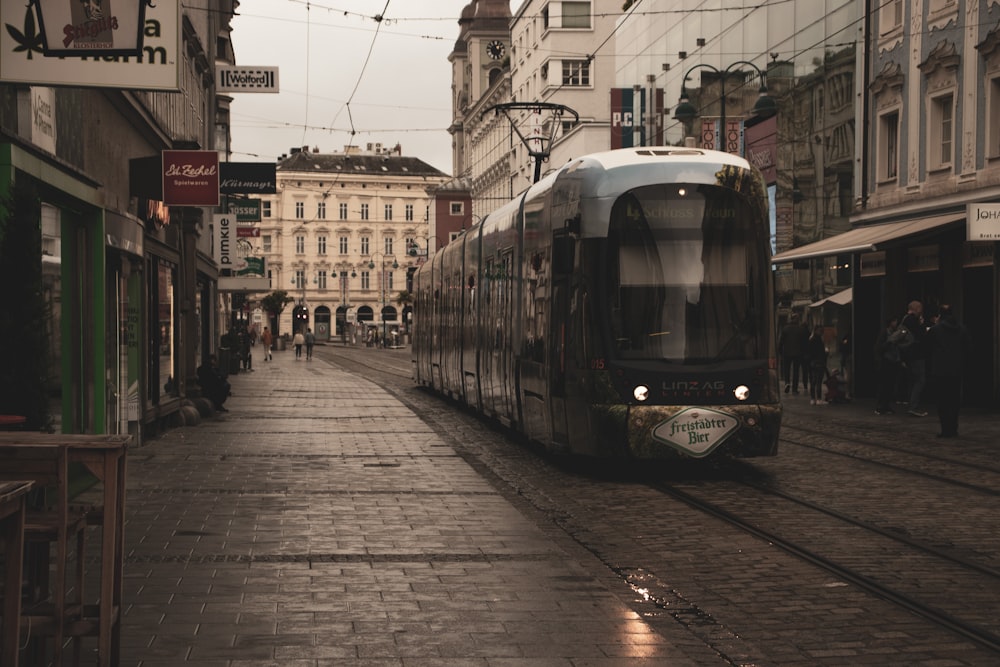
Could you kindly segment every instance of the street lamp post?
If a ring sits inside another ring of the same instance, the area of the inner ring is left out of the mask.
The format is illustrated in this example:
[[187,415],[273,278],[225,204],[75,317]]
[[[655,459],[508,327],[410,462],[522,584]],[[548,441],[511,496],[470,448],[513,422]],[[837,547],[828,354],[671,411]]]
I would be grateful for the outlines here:
[[338,313],[337,321],[341,334],[342,343],[346,345],[347,339],[347,313],[348,309],[347,298],[347,284],[348,272],[345,270],[340,270],[339,273],[341,296],[341,306]]
[[307,315],[302,314],[307,311],[306,300],[306,283],[305,271],[296,272],[291,279],[291,284],[302,291],[297,307],[293,309],[293,317],[292,328],[293,334],[301,328],[301,320],[307,319]]
[[[374,259],[375,255],[381,258],[379,263],[380,269],[380,296],[381,302],[380,313],[380,317],[383,327],[382,345],[385,346],[387,331],[387,325],[385,319],[386,297],[386,290],[385,261],[386,257],[384,253],[375,252],[371,254],[368,266],[370,270],[374,269],[376,265]],[[398,262],[394,259],[392,265],[393,270],[400,268]]]
[[720,85],[720,120],[723,149],[727,152],[734,153],[738,152],[739,146],[737,141],[730,141],[726,120],[726,82],[734,67],[745,65],[753,69],[758,75],[761,82],[758,99],[751,111],[751,115],[761,118],[768,118],[776,114],[777,108],[776,101],[768,95],[766,83],[766,73],[749,61],[740,60],[733,63],[721,70],[711,65],[702,63],[693,66],[685,74],[682,80],[682,85],[679,103],[675,110],[674,118],[684,123],[686,136],[690,123],[699,115],[697,109],[690,101],[685,83],[693,70],[701,68],[708,69],[719,75]]

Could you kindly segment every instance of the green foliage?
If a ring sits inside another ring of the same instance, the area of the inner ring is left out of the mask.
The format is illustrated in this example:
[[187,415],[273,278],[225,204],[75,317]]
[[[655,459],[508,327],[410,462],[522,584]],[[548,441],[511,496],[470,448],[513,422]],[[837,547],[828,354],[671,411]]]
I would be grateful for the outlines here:
[[413,302],[413,295],[409,291],[405,290],[401,290],[398,294],[396,298],[396,303],[401,306],[411,305]]
[[273,320],[272,332],[274,336],[278,336],[278,328],[281,314],[287,305],[295,300],[285,290],[278,290],[262,298],[261,303],[264,311],[268,313]]
[[3,304],[0,308],[0,349],[4,350],[6,360],[0,366],[0,413],[20,415],[27,417],[27,428],[34,430],[46,429],[51,423],[48,407],[47,381],[50,361],[48,351],[50,320],[47,315],[43,290],[41,256],[40,202],[33,188],[17,186],[9,196],[0,201],[0,285],[4,286]]

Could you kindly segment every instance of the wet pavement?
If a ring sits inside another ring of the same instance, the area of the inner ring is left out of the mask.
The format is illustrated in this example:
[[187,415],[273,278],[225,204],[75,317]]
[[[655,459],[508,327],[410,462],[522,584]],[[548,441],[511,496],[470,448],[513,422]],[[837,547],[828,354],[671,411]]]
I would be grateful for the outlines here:
[[[230,376],[235,394],[226,404],[230,412],[204,417],[200,424],[176,428],[129,451],[122,665],[149,667],[365,666],[432,667],[594,667],[732,664],[680,625],[652,624],[629,603],[619,580],[592,553],[540,521],[508,495],[402,401],[364,376],[346,371],[318,354],[313,361],[296,361],[290,350],[256,363],[254,372]],[[786,423],[836,431],[846,427],[877,430],[891,437],[935,439],[937,417],[911,417],[902,405],[895,415],[876,415],[872,400],[812,406],[804,394],[786,396]],[[1000,418],[984,411],[964,411],[959,441],[985,446],[996,441]],[[338,352],[378,359],[401,370],[409,367],[409,350],[342,349]]]
[[[122,664],[152,667],[320,666],[324,665],[529,667],[562,666],[721,665],[718,655],[679,629],[675,638],[653,630],[594,574],[604,569],[593,556],[531,521],[405,405],[372,382],[322,360],[296,361],[292,352],[280,352],[269,362],[256,362],[255,372],[231,376],[234,394],[225,405],[230,412],[204,418],[200,424],[174,429],[132,450],[129,456]],[[381,354],[406,364],[407,350],[359,350],[358,354]]]

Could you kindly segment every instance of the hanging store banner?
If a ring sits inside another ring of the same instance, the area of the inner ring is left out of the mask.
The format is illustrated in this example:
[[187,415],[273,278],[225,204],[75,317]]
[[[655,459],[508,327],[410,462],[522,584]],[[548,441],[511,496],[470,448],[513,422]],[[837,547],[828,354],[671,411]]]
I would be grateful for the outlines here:
[[243,257],[238,260],[235,269],[235,275],[240,276],[252,276],[263,277],[266,275],[265,268],[265,258],[261,257]]
[[207,150],[162,150],[162,183],[163,203],[168,206],[219,206],[219,171],[218,152]]
[[[276,171],[274,163],[238,163],[220,162],[219,166],[219,193],[227,195],[264,194],[276,194]],[[162,155],[129,159],[130,195],[153,200],[163,200],[162,181]]]
[[[0,6],[0,82],[81,87],[101,87],[180,92],[182,59],[181,0],[157,0],[153,5],[143,1],[106,0],[83,3],[78,0],[61,0],[67,14],[85,6],[100,6],[103,15],[119,16],[119,31],[125,32],[126,3],[130,6],[128,17],[145,11],[138,33],[127,48],[116,32],[107,49],[98,46],[108,43],[102,31],[94,32],[95,42],[86,47],[74,37],[66,48],[66,52],[50,56],[46,55],[46,43],[54,47],[54,40],[49,39],[37,28],[45,21],[45,30],[63,32],[63,40],[68,39],[64,29],[76,24],[60,24],[61,19],[38,18],[35,5],[4,0]],[[46,5],[57,4],[56,0],[43,0]]]
[[100,57],[114,55],[131,56],[140,55],[143,43],[146,7],[152,4],[152,0],[32,0],[31,4],[37,13],[39,27],[41,31],[44,56],[79,56]]
[[261,234],[260,227],[240,225],[236,229],[236,234],[237,238],[260,238]]
[[776,174],[777,150],[777,134],[776,117],[772,117],[745,128],[746,159],[761,171],[767,185],[776,184],[777,178]]
[[232,270],[237,257],[236,226],[235,217],[229,214],[218,214],[213,216],[214,256],[217,265],[220,270]]
[[[633,87],[611,89],[611,149],[663,144],[662,114],[664,93],[662,88],[653,89],[654,95],[650,96],[650,89]],[[651,118],[654,126],[649,128]],[[648,108],[651,102],[654,109]]]
[[220,184],[220,192],[227,195],[240,194],[276,194],[276,164],[272,162],[259,163],[229,162],[221,163],[222,177]]
[[241,92],[260,93],[279,93],[278,67],[254,67],[219,65],[216,69],[217,79],[217,93],[237,93]]
[[229,211],[236,216],[237,221],[241,223],[250,223],[261,222],[261,199],[238,199],[240,200],[231,201],[229,205]]

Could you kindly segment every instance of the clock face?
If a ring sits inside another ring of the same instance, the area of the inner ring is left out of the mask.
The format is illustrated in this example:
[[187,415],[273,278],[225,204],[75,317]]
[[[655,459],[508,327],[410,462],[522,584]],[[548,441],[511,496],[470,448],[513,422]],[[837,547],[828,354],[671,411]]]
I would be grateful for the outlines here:
[[491,59],[498,60],[504,56],[505,50],[504,44],[498,40],[493,40],[488,43],[486,47],[487,54]]

